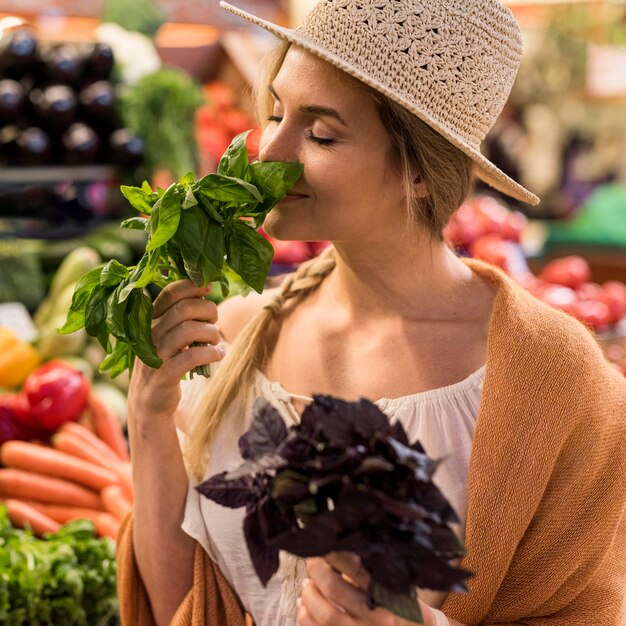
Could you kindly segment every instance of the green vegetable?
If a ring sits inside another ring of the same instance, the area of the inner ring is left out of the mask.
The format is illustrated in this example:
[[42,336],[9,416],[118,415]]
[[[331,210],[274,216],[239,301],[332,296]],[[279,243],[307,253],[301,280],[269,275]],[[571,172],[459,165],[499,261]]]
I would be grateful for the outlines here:
[[158,168],[165,168],[171,171],[175,177],[180,177],[187,171],[196,171],[197,155],[195,132],[195,111],[204,101],[200,87],[187,75],[179,70],[165,68],[144,77],[138,84],[128,88],[122,95],[120,102],[122,118],[125,126],[134,132],[145,141],[145,175],[148,176]]
[[159,28],[166,22],[167,16],[157,3],[152,0],[135,0],[130,3],[126,0],[106,0],[104,4],[102,19],[103,22],[113,22],[119,24],[127,30],[139,32],[149,37],[155,36]]
[[116,571],[114,543],[109,539],[100,539],[95,536],[92,523],[85,520],[71,522],[63,527],[58,532],[43,539],[36,538],[30,531],[14,529],[11,525],[5,507],[0,505],[0,623],[6,626],[110,626],[118,625],[118,601],[116,595]]
[[[146,217],[131,218],[122,223],[123,228],[147,231],[148,237],[145,252],[136,266],[127,267],[115,259],[83,276],[77,283],[65,324],[59,330],[64,334],[75,332],[84,327],[87,333],[98,340],[108,354],[99,368],[114,377],[128,369],[131,374],[135,355],[151,367],[158,368],[162,364],[151,338],[153,304],[144,289],[150,285],[162,288],[172,282],[188,277],[199,287],[217,282],[225,298],[233,283],[238,291],[251,287],[261,294],[269,271],[273,252],[271,244],[256,231],[263,223],[268,213],[287,193],[302,174],[302,164],[269,162],[249,164],[246,143],[248,133],[243,133],[235,138],[220,162],[217,173],[195,181],[191,172],[165,190],[153,191],[146,181],[141,188],[124,186],[121,191],[133,207]],[[208,365],[196,372],[209,376]]]

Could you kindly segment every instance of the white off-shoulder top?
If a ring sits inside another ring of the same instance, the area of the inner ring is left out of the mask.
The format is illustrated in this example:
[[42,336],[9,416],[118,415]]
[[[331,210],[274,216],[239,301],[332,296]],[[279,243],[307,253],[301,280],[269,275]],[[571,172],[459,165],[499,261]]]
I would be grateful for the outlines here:
[[[419,440],[430,457],[444,459],[432,478],[453,506],[460,520],[456,530],[463,540],[467,509],[467,479],[472,441],[481,398],[486,365],[464,380],[449,386],[398,398],[384,398],[374,402],[392,420],[400,420],[411,442]],[[295,626],[295,603],[302,581],[306,575],[303,560],[281,553],[281,567],[264,589],[257,577],[247,551],[243,533],[244,508],[235,510],[222,507],[200,495],[190,483],[182,529],[200,543],[217,564],[238,595],[257,626]],[[298,418],[293,402],[311,400],[305,397],[289,393],[281,384],[270,380],[262,372],[257,371],[254,389],[244,415],[226,414],[214,439],[205,478],[236,467],[241,463],[237,441],[250,425],[253,401],[260,396],[268,400],[280,412],[289,427]],[[198,378],[183,383],[183,412],[189,416],[201,409],[201,385],[207,381]],[[440,608],[446,597],[445,593],[419,590],[420,598],[435,608]]]

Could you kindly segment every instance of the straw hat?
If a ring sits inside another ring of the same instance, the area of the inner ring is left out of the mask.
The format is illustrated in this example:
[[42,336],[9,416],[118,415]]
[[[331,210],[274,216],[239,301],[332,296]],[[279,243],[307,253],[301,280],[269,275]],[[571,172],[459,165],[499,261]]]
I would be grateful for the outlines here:
[[474,161],[476,175],[492,187],[512,197],[534,205],[540,203],[538,198],[505,174],[481,154],[480,145],[498,117],[511,91],[521,59],[522,43],[520,29],[510,11],[497,0],[321,0],[298,28],[293,30],[276,25],[221,1],[223,8],[316,55],[399,103],[433,128]]

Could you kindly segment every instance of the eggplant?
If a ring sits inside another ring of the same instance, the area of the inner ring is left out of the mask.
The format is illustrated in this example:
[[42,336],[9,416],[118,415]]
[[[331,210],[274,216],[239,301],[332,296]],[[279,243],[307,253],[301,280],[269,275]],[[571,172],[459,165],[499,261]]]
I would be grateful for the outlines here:
[[76,165],[92,163],[97,159],[99,152],[101,143],[98,135],[93,128],[81,122],[78,122],[71,125],[63,134],[62,139],[65,161],[69,164]]
[[52,143],[48,134],[40,128],[36,127],[30,127],[23,130],[19,131],[16,140],[16,150],[17,162],[22,165],[39,165],[44,164],[49,160],[52,150]]
[[85,58],[80,49],[76,44],[66,43],[53,46],[44,51],[41,56],[43,64],[43,71],[45,78],[54,83],[61,83],[69,85],[77,85],[83,76],[85,69]]
[[98,81],[81,90],[79,97],[79,101],[84,119],[95,126],[112,126],[115,120],[117,100],[116,90],[110,82],[106,81]]
[[24,89],[20,83],[11,79],[0,80],[0,124],[9,122],[16,122],[20,120],[24,108],[24,104],[26,100],[26,95]]
[[113,50],[110,45],[103,43],[96,43],[87,57],[86,66],[86,75],[92,78],[100,80],[106,80],[110,78],[114,67],[114,55]]
[[0,38],[0,75],[7,78],[19,79],[24,75],[36,69],[38,58],[38,40],[32,32],[24,28],[20,28]]
[[62,131],[69,127],[75,120],[78,106],[77,96],[73,89],[66,85],[52,85],[42,89],[37,88],[32,90],[29,95],[30,101],[38,122],[47,129],[54,132]]
[[20,129],[14,125],[11,125],[0,128],[0,163],[3,165],[14,165],[16,158],[16,140]]
[[131,130],[127,128],[123,128],[113,131],[109,138],[109,161],[113,164],[128,168],[137,166],[144,159],[145,146],[144,141]]

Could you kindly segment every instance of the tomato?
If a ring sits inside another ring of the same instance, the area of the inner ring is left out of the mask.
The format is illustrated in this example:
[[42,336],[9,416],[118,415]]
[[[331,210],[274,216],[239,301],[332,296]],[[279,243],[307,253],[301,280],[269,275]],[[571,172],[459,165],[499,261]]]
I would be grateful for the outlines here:
[[576,307],[575,316],[584,323],[596,330],[606,327],[611,324],[611,312],[609,308],[604,302],[596,301],[579,301]]
[[545,282],[563,285],[575,289],[591,279],[591,270],[587,261],[583,258],[579,256],[569,256],[551,261],[542,269],[539,275]]
[[597,283],[593,282],[586,282],[576,288],[577,297],[582,301],[595,301],[600,300],[602,295],[603,291],[602,287]]
[[541,300],[547,304],[565,312],[571,314],[575,314],[578,310],[578,302],[576,292],[571,288],[559,285],[550,284],[544,286],[540,293]]
[[260,232],[272,245],[274,249],[274,255],[272,259],[272,263],[283,265],[296,265],[303,262],[311,257],[309,245],[301,241],[285,241],[276,239],[261,230]]
[[612,323],[617,323],[626,317],[626,285],[618,281],[607,281],[602,287],[599,299],[607,305],[611,312],[611,319]]
[[504,239],[520,243],[522,235],[528,224],[528,220],[525,215],[517,211],[509,212],[501,229],[501,235]]
[[215,81],[204,86],[203,91],[210,105],[216,108],[224,110],[232,108],[236,102],[236,94],[233,88],[223,82]]

